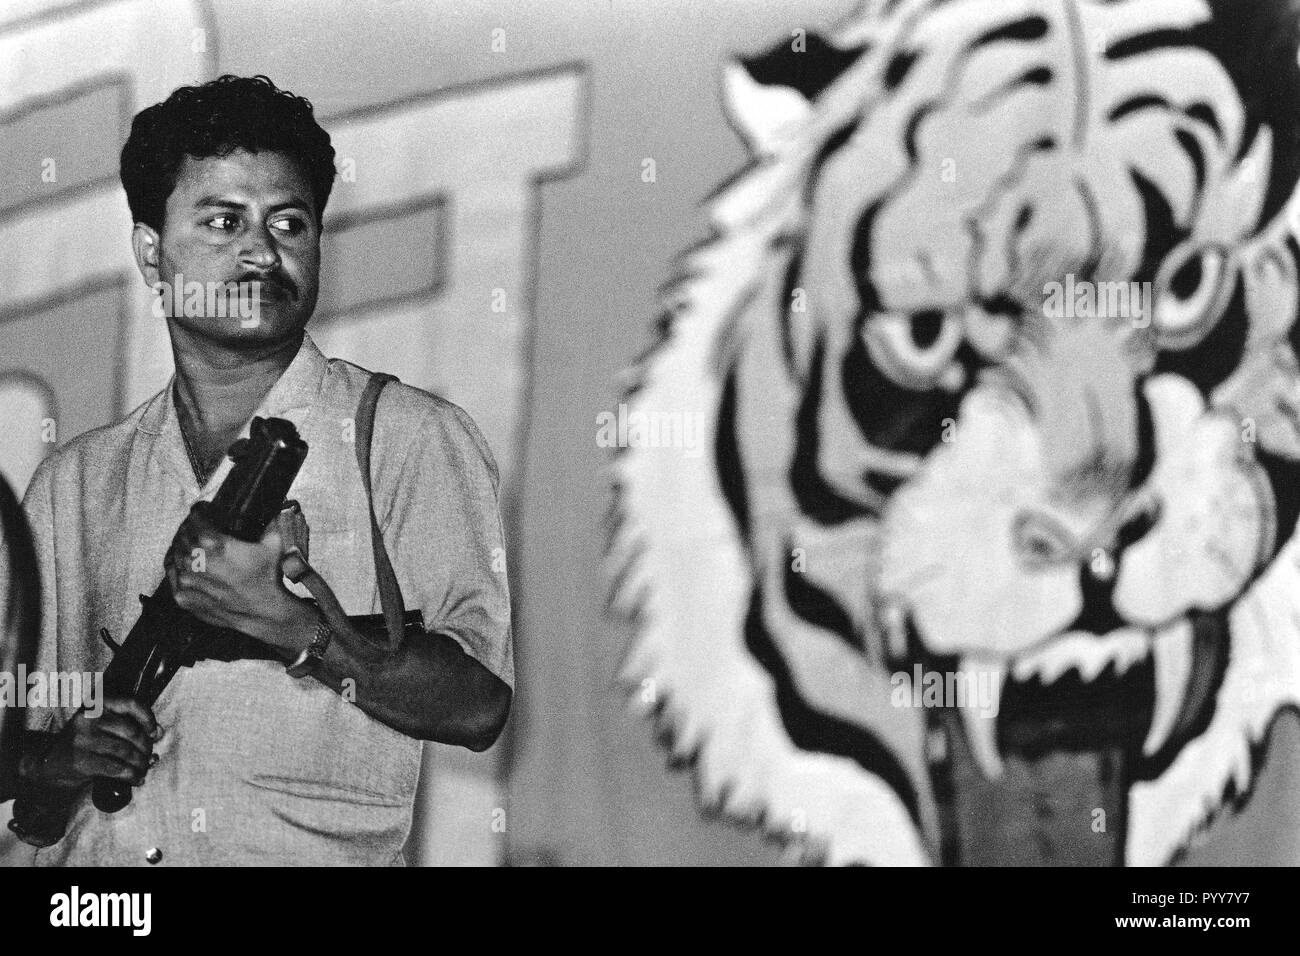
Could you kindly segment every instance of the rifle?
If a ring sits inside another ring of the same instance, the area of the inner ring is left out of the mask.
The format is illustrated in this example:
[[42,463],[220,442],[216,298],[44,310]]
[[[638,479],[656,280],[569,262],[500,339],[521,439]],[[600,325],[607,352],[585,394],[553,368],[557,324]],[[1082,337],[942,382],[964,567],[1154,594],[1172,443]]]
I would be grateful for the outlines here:
[[[205,511],[205,515],[220,532],[248,542],[257,542],[282,509],[286,496],[309,450],[289,420],[253,418],[249,438],[236,441],[227,453],[235,463]],[[116,645],[105,631],[100,633],[116,652],[104,674],[104,691],[107,696],[129,696],[150,708],[180,667],[194,664],[194,652],[202,641],[228,632],[205,623],[177,606],[169,581],[165,578],[151,597],[141,596],[142,614],[124,641]],[[92,801],[101,812],[114,813],[131,803],[131,784],[102,776],[92,783]]]

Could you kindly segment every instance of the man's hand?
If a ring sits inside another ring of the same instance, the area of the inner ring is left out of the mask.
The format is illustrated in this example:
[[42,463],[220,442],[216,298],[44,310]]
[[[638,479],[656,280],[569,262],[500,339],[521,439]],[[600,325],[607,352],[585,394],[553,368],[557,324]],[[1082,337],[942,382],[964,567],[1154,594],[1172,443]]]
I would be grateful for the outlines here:
[[[273,522],[259,543],[249,543],[219,532],[205,515],[207,502],[198,502],[178,530],[164,563],[177,605],[207,623],[240,631],[290,653],[297,653],[295,634],[311,633],[313,613],[309,605],[289,592],[282,582],[281,562],[289,546],[281,522]],[[289,520],[302,521],[300,513]]]
[[104,699],[103,713],[98,717],[89,717],[84,711],[78,712],[57,735],[52,746],[43,758],[24,758],[20,765],[21,788],[46,800],[67,804],[96,777],[107,777],[138,786],[143,782],[150,766],[154,743],[161,737],[162,731],[150,709],[129,697]]
[[[313,678],[339,693],[347,686],[350,699],[365,713],[407,736],[483,750],[495,741],[508,717],[511,689],[471,656],[450,635],[429,632],[389,652],[353,626],[330,586],[307,562],[304,521],[282,515],[255,545],[219,533],[204,516],[201,502],[183,523],[167,556],[167,573],[178,605],[208,623],[236,629],[282,651],[287,662],[297,656],[312,640],[322,614],[336,634]],[[297,598],[282,584],[285,576],[308,587],[317,604]]]

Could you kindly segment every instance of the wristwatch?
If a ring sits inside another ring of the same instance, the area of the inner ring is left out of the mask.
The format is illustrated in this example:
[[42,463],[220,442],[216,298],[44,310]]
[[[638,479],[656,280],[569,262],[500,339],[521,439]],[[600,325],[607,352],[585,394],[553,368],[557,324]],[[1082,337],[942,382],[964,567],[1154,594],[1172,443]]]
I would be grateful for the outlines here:
[[323,614],[319,618],[312,641],[286,669],[287,674],[297,680],[313,673],[320,664],[335,633]]

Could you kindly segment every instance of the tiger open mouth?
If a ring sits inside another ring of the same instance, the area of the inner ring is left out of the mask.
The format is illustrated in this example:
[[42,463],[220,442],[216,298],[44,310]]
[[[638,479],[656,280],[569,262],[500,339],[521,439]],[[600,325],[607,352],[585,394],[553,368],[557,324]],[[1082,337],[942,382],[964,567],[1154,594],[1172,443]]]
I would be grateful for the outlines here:
[[[975,657],[947,658],[920,653],[925,671],[953,673],[965,678],[981,671],[993,677],[980,685],[991,687],[993,698],[959,708],[974,760],[989,779],[1000,777],[1004,756],[1033,759],[1054,751],[1083,752],[1119,748],[1137,757],[1128,771],[1133,780],[1158,777],[1188,740],[1202,732],[1213,715],[1215,696],[1226,668],[1229,624],[1227,607],[1213,612],[1192,612],[1178,621],[1158,629],[1121,626],[1101,633],[1073,628],[999,665]],[[905,620],[906,642],[915,652],[921,645],[910,617]]]

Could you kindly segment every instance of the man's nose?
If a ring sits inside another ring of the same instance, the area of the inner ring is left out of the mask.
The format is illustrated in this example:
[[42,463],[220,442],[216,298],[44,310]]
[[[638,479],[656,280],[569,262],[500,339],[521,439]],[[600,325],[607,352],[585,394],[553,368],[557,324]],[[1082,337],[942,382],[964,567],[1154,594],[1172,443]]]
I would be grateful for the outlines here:
[[278,268],[282,264],[275,237],[266,228],[253,228],[246,232],[240,255],[241,263],[261,271],[269,272]]

